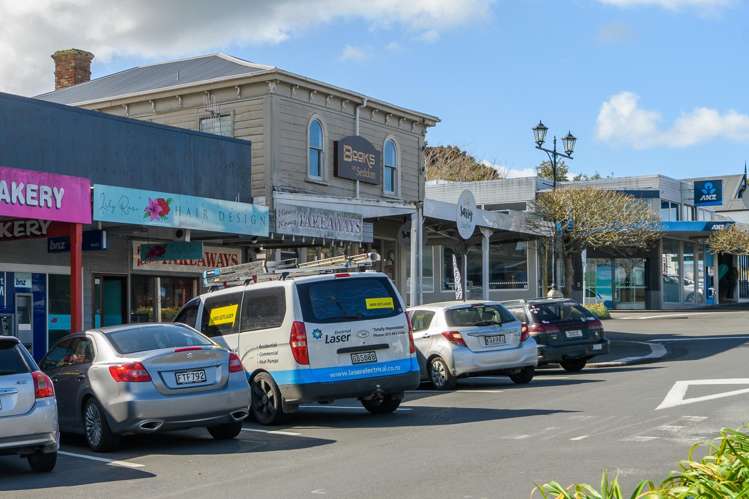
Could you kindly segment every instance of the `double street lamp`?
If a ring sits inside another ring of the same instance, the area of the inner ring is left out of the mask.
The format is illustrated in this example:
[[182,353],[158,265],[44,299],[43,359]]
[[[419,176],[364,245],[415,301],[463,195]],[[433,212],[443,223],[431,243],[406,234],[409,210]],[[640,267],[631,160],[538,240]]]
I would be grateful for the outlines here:
[[[572,160],[572,157],[577,139],[568,130],[568,134],[561,139],[564,148],[564,152],[557,151],[557,136],[553,137],[553,149],[548,149],[543,147],[548,129],[540,120],[538,125],[532,129],[536,148],[546,153],[549,158],[552,170],[552,189],[556,191],[557,179],[558,158],[561,157]],[[552,282],[548,297],[558,297],[562,294],[557,289],[558,282],[556,254],[558,233],[561,232],[558,221],[555,221],[554,228],[554,235],[552,243]]]

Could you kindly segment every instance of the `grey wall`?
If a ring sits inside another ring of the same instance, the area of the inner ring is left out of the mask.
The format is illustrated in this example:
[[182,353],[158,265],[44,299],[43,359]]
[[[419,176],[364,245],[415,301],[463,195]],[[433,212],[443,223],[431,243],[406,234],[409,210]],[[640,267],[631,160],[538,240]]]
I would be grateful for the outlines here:
[[5,166],[85,177],[96,183],[229,200],[250,201],[250,193],[246,187],[250,182],[250,142],[195,132],[17,96],[0,93],[0,165]]

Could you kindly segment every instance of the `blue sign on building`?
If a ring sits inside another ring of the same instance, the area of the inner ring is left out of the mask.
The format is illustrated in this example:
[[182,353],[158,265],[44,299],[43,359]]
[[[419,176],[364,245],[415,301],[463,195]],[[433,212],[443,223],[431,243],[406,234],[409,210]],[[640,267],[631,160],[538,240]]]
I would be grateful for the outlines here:
[[713,206],[722,204],[723,189],[722,180],[706,180],[702,181],[694,181],[694,202],[695,206]]
[[[107,249],[107,244],[106,231],[100,230],[93,230],[89,231],[84,231],[82,235],[82,251],[99,251]],[[48,253],[64,253],[70,251],[70,238],[67,236],[61,236],[57,237],[52,237],[48,238]]]

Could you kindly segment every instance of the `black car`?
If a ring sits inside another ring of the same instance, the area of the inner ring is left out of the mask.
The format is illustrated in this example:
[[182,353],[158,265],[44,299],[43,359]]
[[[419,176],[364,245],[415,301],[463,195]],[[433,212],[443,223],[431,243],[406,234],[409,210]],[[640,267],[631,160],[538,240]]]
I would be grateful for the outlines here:
[[525,326],[538,344],[539,357],[538,366],[557,362],[568,372],[580,372],[592,357],[609,352],[609,341],[605,338],[603,326],[600,320],[589,311],[571,299],[535,299],[533,300],[517,300],[502,302]]

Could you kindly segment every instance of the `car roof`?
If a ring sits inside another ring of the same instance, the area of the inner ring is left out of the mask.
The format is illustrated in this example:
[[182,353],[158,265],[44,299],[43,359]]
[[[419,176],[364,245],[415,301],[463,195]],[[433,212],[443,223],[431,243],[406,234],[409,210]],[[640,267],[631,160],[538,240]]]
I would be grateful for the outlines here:
[[528,304],[560,303],[565,303],[567,302],[578,303],[570,298],[536,298],[532,299],[524,299],[506,300],[499,302],[506,306],[520,306]]
[[491,300],[470,300],[462,301],[454,300],[452,301],[447,301],[431,303],[410,307],[408,309],[409,311],[414,310],[431,310],[435,311],[440,310],[444,310],[458,308],[465,306],[484,304],[501,304],[500,302]]

